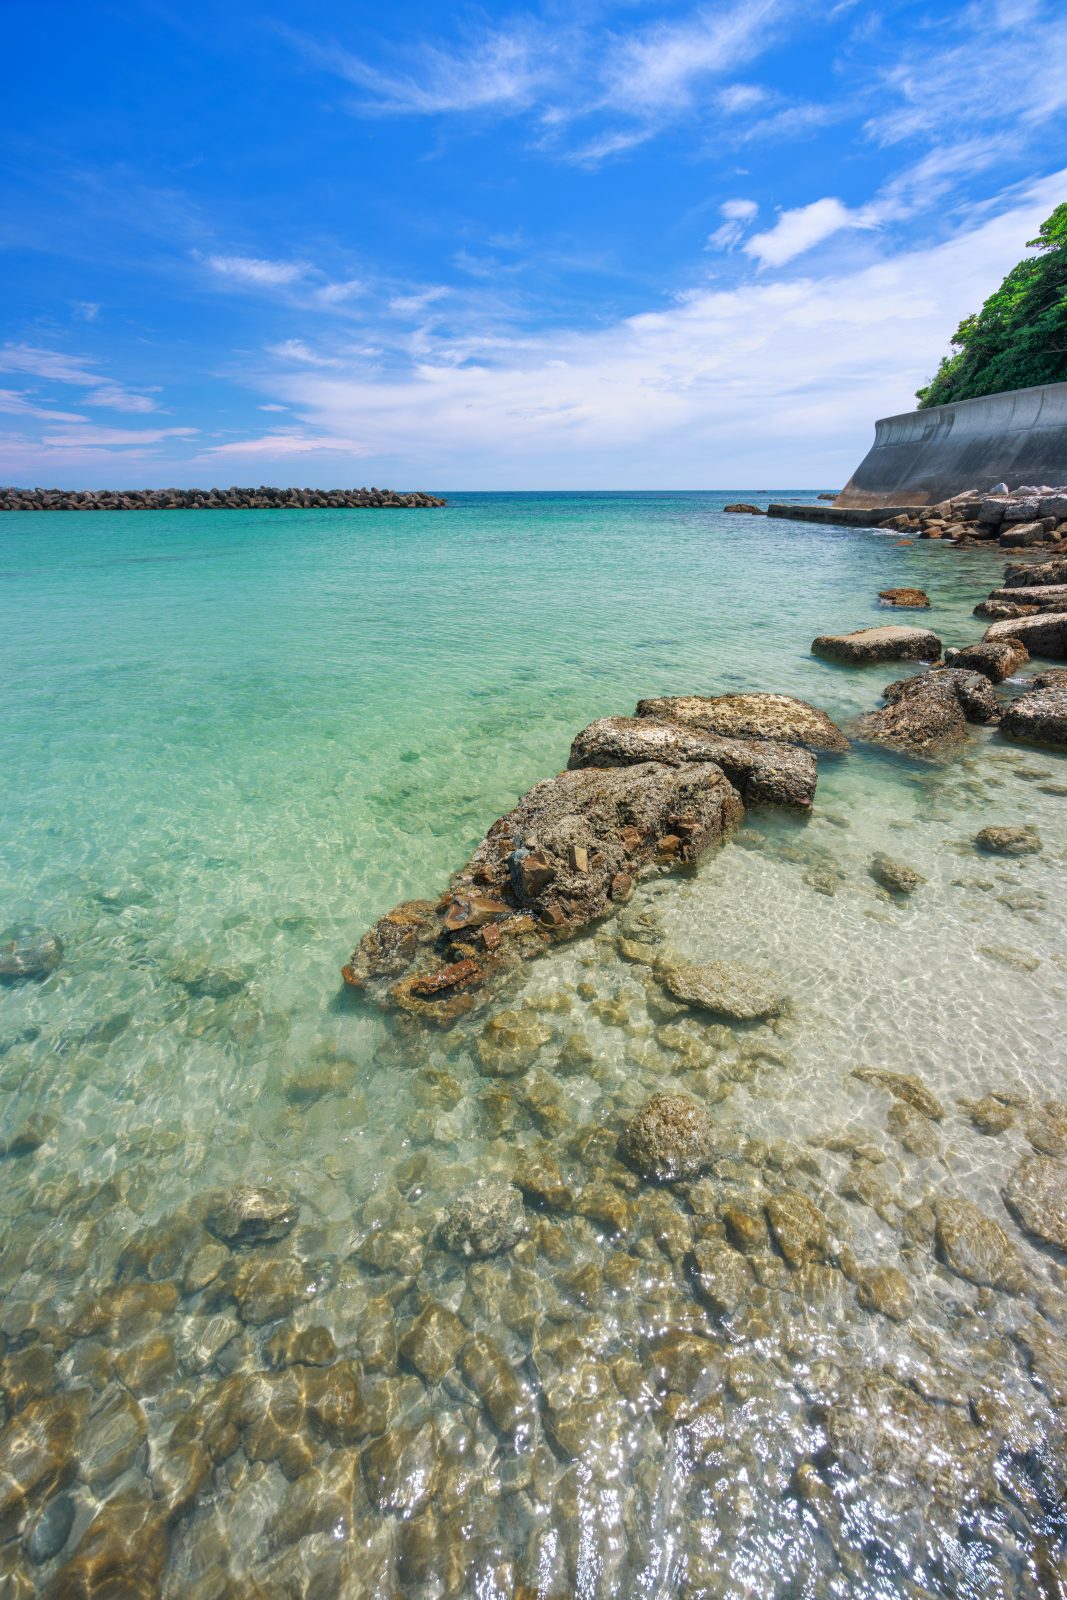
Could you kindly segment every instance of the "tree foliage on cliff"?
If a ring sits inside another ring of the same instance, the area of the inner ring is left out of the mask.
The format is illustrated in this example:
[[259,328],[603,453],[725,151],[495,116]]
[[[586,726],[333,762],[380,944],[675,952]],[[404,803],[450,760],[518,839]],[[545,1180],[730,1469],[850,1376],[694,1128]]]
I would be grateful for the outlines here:
[[931,384],[917,392],[921,409],[1031,385],[1067,381],[1067,202],[1060,204],[1042,226],[1037,237],[1026,246],[1037,253],[1017,263],[979,312],[963,319],[951,342],[954,353],[943,359]]

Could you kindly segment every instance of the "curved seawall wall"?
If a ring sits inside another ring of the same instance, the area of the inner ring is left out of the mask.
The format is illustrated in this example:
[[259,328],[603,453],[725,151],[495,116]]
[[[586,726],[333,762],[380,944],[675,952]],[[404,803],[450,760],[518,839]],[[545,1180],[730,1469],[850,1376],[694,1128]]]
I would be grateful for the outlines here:
[[987,490],[1003,479],[1012,489],[1025,483],[1057,485],[1067,482],[1067,382],[1011,391],[881,419],[875,425],[875,442],[835,503],[838,508],[930,505],[970,488]]

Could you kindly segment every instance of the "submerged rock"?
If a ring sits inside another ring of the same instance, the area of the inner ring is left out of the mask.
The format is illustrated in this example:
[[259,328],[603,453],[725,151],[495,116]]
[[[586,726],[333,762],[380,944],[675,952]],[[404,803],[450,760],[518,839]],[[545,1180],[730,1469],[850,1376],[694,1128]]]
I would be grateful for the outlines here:
[[872,859],[869,869],[872,877],[883,887],[895,894],[909,895],[926,883],[926,879],[914,869],[898,861],[879,851]]
[[931,605],[929,598],[925,591],[917,588],[901,587],[896,587],[880,591],[878,596],[879,602],[884,606],[896,608],[927,608]]
[[772,804],[808,809],[813,802],[817,779],[817,761],[812,753],[795,745],[770,740],[727,738],[649,716],[602,718],[586,727],[573,741],[568,765],[572,768],[626,766],[650,760],[676,765],[689,761],[714,762],[739,791],[746,804]]
[[890,684],[883,691],[886,707],[858,718],[856,730],[859,738],[886,745],[913,756],[930,759],[940,756],[965,740],[968,723],[986,723],[995,721],[1000,712],[991,683],[982,674],[944,667]]
[[231,1190],[222,1192],[210,1199],[204,1214],[205,1226],[217,1237],[232,1245],[254,1244],[275,1241],[290,1233],[298,1218],[300,1206],[285,1190],[250,1186],[239,1186]]
[[939,1256],[957,1275],[977,1285],[1020,1293],[1027,1285],[1027,1275],[1023,1264],[1004,1229],[967,1200],[937,1199],[932,1203],[936,1221],[936,1239]]
[[1067,1252],[1067,1166],[1045,1155],[1026,1156],[1014,1171],[1004,1191],[1005,1203],[1025,1232],[1042,1242]]
[[878,1312],[894,1320],[904,1320],[911,1312],[914,1305],[914,1298],[910,1285],[902,1272],[892,1267],[869,1267],[861,1270],[856,1281],[856,1298],[862,1309]]
[[467,1337],[467,1329],[454,1312],[436,1302],[432,1302],[420,1314],[400,1340],[398,1348],[401,1355],[429,1385],[437,1383],[452,1369],[457,1354]]
[[904,1074],[882,1069],[861,1067],[853,1070],[852,1077],[888,1091],[895,1099],[909,1105],[930,1120],[940,1121],[944,1115],[944,1108],[939,1099],[913,1074]]
[[774,974],[736,962],[718,961],[700,964],[681,962],[667,957],[656,962],[655,975],[662,986],[676,999],[696,1008],[739,1021],[754,1021],[777,1017],[788,1008],[788,999]]
[[53,1498],[38,1517],[27,1528],[23,1541],[23,1546],[30,1561],[37,1565],[43,1565],[60,1553],[69,1539],[76,1513],[76,1503],[70,1493],[62,1493]]
[[982,828],[973,840],[976,848],[983,853],[1010,856],[1018,856],[1038,853],[1043,849],[1041,837],[1037,829],[1031,825],[1013,826],[994,826]]
[[1017,697],[1002,715],[1000,727],[1004,736],[1029,743],[1059,750],[1067,750],[1067,680],[1063,683],[1033,688]]
[[453,1201],[441,1226],[441,1241],[450,1249],[468,1258],[484,1258],[512,1249],[524,1235],[526,1224],[526,1216],[521,1190],[503,1179],[490,1178],[475,1181]]
[[980,673],[994,683],[999,683],[1016,673],[1029,659],[1029,654],[1024,645],[1017,639],[985,640],[945,652],[945,665],[960,670]]
[[821,657],[859,665],[895,660],[906,661],[936,661],[941,655],[941,640],[932,630],[898,625],[887,625],[856,630],[843,634],[818,636],[812,643],[812,652]]
[[713,1129],[708,1113],[695,1101],[683,1094],[664,1093],[652,1097],[628,1124],[621,1143],[622,1152],[628,1162],[643,1176],[659,1182],[669,1182],[698,1175],[709,1165],[714,1155]]
[[17,924],[0,931],[0,981],[12,982],[24,979],[42,979],[51,974],[62,962],[64,950],[61,940],[49,931],[33,924]]
[[771,741],[800,746],[816,753],[843,754],[850,750],[847,738],[825,713],[804,701],[783,694],[759,692],[725,694],[713,697],[690,696],[668,696],[642,700],[637,705],[636,714],[731,738]]
[[829,1247],[829,1233],[825,1217],[809,1198],[799,1190],[791,1189],[772,1196],[766,1203],[767,1219],[776,1244],[791,1267],[800,1267],[809,1262],[826,1259]]
[[[675,766],[646,762],[629,767],[570,770],[536,785],[509,814],[495,823],[466,866],[453,879],[447,896],[429,909],[398,908],[367,933],[343,974],[349,986],[369,990],[376,998],[446,1027],[488,997],[488,985],[524,960],[611,913],[628,899],[637,877],[656,860],[671,867],[695,861],[710,847],[721,843],[744,812],[741,798],[717,766],[702,761]],[[399,983],[389,981],[407,970]]]

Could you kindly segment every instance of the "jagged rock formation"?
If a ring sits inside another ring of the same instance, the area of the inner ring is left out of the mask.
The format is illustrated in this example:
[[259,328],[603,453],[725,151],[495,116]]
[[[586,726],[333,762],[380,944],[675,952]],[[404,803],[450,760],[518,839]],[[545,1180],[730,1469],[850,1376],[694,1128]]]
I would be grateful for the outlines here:
[[999,713],[992,685],[984,674],[951,668],[940,668],[888,685],[883,691],[886,707],[858,718],[856,733],[860,739],[886,745],[909,755],[930,758],[941,755],[967,738],[967,724],[995,722]]

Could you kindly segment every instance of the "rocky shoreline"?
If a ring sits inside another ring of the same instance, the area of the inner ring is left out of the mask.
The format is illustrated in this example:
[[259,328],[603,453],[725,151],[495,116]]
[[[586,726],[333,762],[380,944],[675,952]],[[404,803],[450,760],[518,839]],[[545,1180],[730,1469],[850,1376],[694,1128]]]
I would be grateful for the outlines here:
[[325,490],[305,488],[261,487],[255,488],[104,490],[69,491],[56,489],[0,487],[0,512],[148,510],[326,508],[409,508],[442,507],[447,500],[421,492],[400,492],[375,488]]

